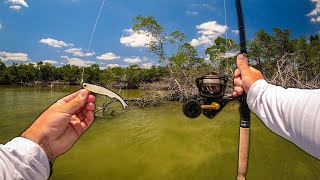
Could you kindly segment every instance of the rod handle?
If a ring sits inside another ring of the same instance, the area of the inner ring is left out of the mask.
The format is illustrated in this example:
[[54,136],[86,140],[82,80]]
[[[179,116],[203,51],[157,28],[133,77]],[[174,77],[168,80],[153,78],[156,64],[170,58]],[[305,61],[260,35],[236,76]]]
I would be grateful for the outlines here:
[[249,142],[249,140],[250,128],[246,128],[240,127],[240,133],[239,144],[238,169],[237,180],[244,180],[246,179],[248,160]]

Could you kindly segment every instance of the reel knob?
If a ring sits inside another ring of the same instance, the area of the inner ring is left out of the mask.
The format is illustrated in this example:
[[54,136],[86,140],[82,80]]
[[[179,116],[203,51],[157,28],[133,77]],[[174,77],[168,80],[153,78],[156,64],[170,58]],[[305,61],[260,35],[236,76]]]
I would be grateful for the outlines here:
[[189,100],[188,101],[184,103],[183,107],[183,111],[186,116],[190,118],[195,118],[199,116],[201,114],[202,110],[200,103],[197,100],[191,99]]

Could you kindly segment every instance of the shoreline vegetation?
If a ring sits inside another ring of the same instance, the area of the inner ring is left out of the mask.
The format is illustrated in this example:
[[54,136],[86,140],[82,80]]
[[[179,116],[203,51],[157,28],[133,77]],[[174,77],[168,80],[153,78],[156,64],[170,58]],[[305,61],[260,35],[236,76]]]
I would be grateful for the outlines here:
[[[149,69],[142,69],[137,66],[139,65],[133,65],[127,68],[116,67],[114,68],[109,68],[102,70],[100,70],[97,64],[85,68],[84,77],[84,82],[86,82],[102,86],[107,88],[120,89],[138,89],[149,90],[153,89],[158,90],[166,90],[170,88],[170,85],[165,83],[169,81],[168,80],[165,74],[165,68],[160,66],[156,67],[154,66]],[[0,68],[3,64],[3,67],[0,72],[0,85],[10,85],[33,86],[41,86],[48,87],[68,85],[73,86],[81,85],[81,75],[82,67],[71,65],[66,65],[62,67],[56,67],[48,63],[39,65],[29,64],[21,64],[13,63],[13,65],[5,67],[4,63],[0,61]],[[68,71],[69,69],[73,69],[73,74],[66,75],[64,72]],[[89,74],[85,72],[89,70]],[[117,71],[114,73],[111,71]],[[108,72],[112,74],[104,73]],[[128,78],[127,76],[132,76]],[[130,72],[135,71],[137,72]]]
[[[205,50],[206,58],[199,56],[196,48],[186,41],[186,37],[183,32],[177,30],[172,32],[168,32],[155,20],[153,16],[138,16],[133,19],[134,24],[132,30],[137,33],[147,33],[147,35],[153,37],[150,43],[146,44],[146,50],[151,54],[156,56],[161,66],[153,66],[147,69],[135,64],[128,67],[109,67],[101,70],[98,64],[94,64],[84,68],[83,81],[88,83],[100,85],[107,88],[126,89],[142,89],[165,90],[169,92],[170,96],[169,100],[184,101],[197,96],[198,92],[195,83],[195,79],[211,72],[215,72],[228,75],[230,80],[229,94],[232,89],[232,82],[233,72],[236,68],[235,60],[239,50],[239,46],[233,39],[218,37],[214,40],[214,44]],[[286,29],[273,28],[271,34],[263,30],[256,32],[252,40],[247,42],[248,46],[248,56],[250,65],[256,68],[262,72],[268,82],[287,88],[291,87],[315,89],[320,87],[320,39],[319,35],[302,36],[292,38],[290,30]],[[0,84],[17,84],[30,86],[35,85],[79,85],[81,81],[82,67],[68,64],[60,67],[56,67],[51,64],[45,63],[41,61],[36,64],[20,64],[14,63],[8,66],[3,62],[7,60],[0,57]]]

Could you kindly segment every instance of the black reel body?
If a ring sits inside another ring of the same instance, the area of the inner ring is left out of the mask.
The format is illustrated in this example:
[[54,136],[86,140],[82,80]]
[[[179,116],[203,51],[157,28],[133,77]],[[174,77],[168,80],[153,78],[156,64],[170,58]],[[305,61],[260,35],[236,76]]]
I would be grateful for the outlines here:
[[184,103],[183,107],[183,111],[186,116],[191,118],[195,118],[198,117],[202,111],[204,115],[209,118],[213,118],[230,100],[230,98],[226,97],[225,94],[228,78],[226,75],[222,76],[216,73],[210,73],[208,74],[196,79],[196,82],[199,93],[199,98],[197,99],[191,99]]

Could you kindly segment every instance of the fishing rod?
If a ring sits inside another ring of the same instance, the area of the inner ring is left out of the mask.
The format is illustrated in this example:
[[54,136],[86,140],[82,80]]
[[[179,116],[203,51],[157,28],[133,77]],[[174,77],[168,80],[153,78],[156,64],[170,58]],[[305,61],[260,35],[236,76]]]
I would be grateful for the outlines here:
[[[196,99],[191,99],[184,103],[183,107],[183,111],[186,116],[192,118],[197,118],[202,112],[207,118],[212,118],[216,116],[223,108],[229,101],[236,99],[240,101],[240,125],[239,146],[238,167],[237,180],[245,180],[247,171],[249,144],[250,120],[250,111],[247,104],[246,99],[247,95],[245,93],[238,98],[233,98],[232,95],[230,96],[225,95],[228,79],[229,79],[227,75],[221,75],[214,72],[210,73],[196,79],[197,86],[199,95]],[[238,24],[240,40],[240,54],[247,54],[245,30],[241,5],[241,0],[236,0],[236,5],[238,20]]]
[[[248,160],[250,132],[250,111],[248,105],[246,101],[247,96],[245,92],[244,93],[240,98],[240,128],[239,133],[240,131],[239,140],[239,148],[238,163],[238,167],[237,180],[244,180],[246,179]],[[240,54],[244,54],[247,53],[244,22],[241,4],[241,0],[236,0],[236,4],[238,20],[238,24],[240,39]]]

